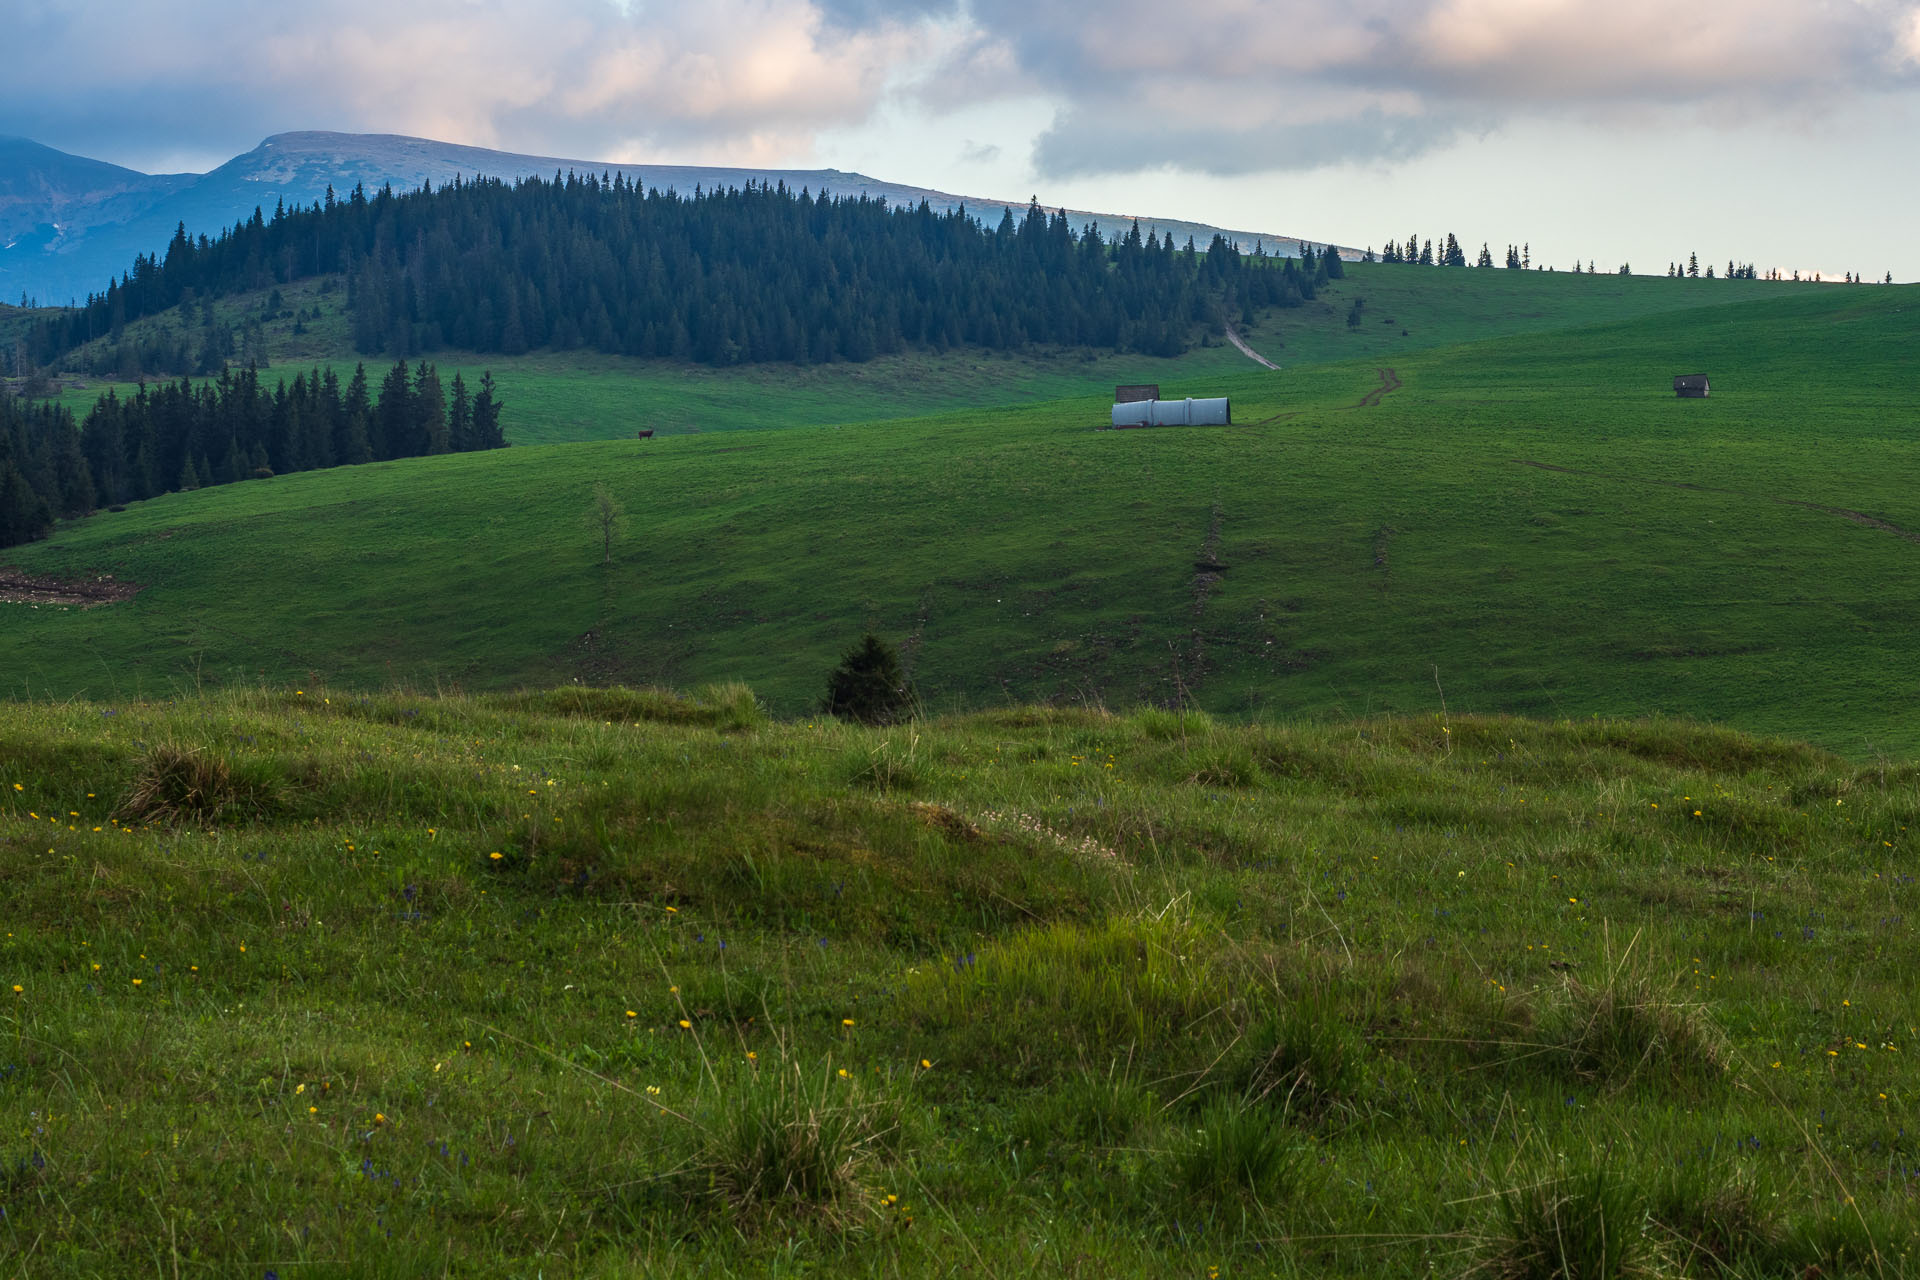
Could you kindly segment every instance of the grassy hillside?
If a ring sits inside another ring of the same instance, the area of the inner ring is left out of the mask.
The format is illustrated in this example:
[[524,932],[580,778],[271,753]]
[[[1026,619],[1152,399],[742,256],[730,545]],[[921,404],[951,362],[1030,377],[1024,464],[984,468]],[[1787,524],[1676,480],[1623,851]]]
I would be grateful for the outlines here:
[[611,689],[433,700],[305,686],[181,701],[0,705],[0,874],[7,886],[0,1062],[0,1256],[8,1273],[722,1275],[1435,1276],[1912,1274],[1916,1247],[1915,844],[1920,778],[1912,768],[1857,768],[1805,747],[1675,724],[1539,723],[1462,716],[1367,720],[1309,729],[1226,728],[1198,716],[1014,709],[881,732],[806,721],[769,725],[739,686],[681,698]]
[[[490,369],[508,402],[507,434],[515,444],[554,443],[627,438],[644,425],[668,433],[856,422],[1092,395],[1116,383],[1205,381],[1254,367],[1221,339],[1169,359],[1042,348],[1020,355],[977,351],[885,357],[863,365],[708,367],[573,352],[504,357],[445,352],[434,356],[447,379],[458,370],[471,381]],[[1758,281],[1695,281],[1496,270],[1470,271],[1352,264],[1348,276],[1303,309],[1267,313],[1243,335],[1255,349],[1283,367],[1355,359],[1397,360],[1432,347],[1786,295],[1803,296],[1828,287]],[[214,308],[218,322],[238,329],[258,321],[274,367],[269,378],[317,365],[333,367],[345,380],[359,359],[378,369],[383,358],[354,356],[343,288],[324,278],[222,300]],[[188,318],[172,313],[127,325],[132,340],[185,331],[198,349],[199,308]],[[87,378],[63,398],[79,414],[111,387],[127,395],[133,383]],[[80,368],[109,341],[102,337],[70,361]],[[1350,328],[1345,319],[1356,297],[1363,300],[1363,324]],[[0,346],[10,342],[5,320],[0,318]]]
[[[1676,713],[1810,739],[1855,757],[1920,750],[1915,546],[1919,313],[1908,290],[1842,288],[1420,353],[1390,365],[1338,363],[1165,384],[1168,394],[1230,391],[1241,427],[1102,433],[1106,396],[846,427],[539,448],[316,473],[167,497],[72,527],[11,557],[28,571],[74,577],[106,573],[146,587],[132,602],[94,609],[0,607],[0,665],[9,695],[136,696],[212,682],[324,678],[341,687],[499,688],[566,681],[689,684],[744,677],[785,714],[809,706],[838,652],[869,624],[904,642],[931,706],[952,709],[1033,700],[1120,705],[1186,700],[1221,713],[1321,717],[1439,709],[1571,716]],[[609,566],[588,523],[591,486],[603,481],[630,517]],[[1676,401],[1670,375],[1701,368],[1716,377],[1712,400]]]

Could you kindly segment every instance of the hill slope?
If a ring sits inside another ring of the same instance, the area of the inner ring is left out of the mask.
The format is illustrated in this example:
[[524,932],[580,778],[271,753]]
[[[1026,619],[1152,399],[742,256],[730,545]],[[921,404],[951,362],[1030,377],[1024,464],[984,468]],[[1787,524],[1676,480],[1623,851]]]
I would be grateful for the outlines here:
[[[643,425],[667,433],[861,422],[1094,394],[1111,384],[1146,383],[1208,387],[1221,377],[1254,367],[1222,340],[1209,338],[1180,357],[1115,355],[1039,342],[1023,352],[917,352],[854,364],[715,369],[669,360],[637,360],[578,351],[546,351],[515,357],[446,351],[434,355],[445,377],[461,371],[470,384],[491,370],[511,405],[507,430],[516,444],[625,439]],[[1783,296],[1806,296],[1825,286],[1743,280],[1713,281],[1351,264],[1307,306],[1264,313],[1240,330],[1253,348],[1288,368],[1346,360],[1397,363],[1434,347]],[[243,334],[257,328],[275,378],[315,364],[332,367],[344,383],[357,363],[341,282],[328,276],[278,289],[259,289],[211,304],[215,325]],[[71,352],[62,367],[76,375],[60,398],[79,416],[110,387],[124,398],[137,386],[131,374],[116,374],[122,347],[104,336]],[[129,323],[123,337],[127,349],[200,341],[202,318],[174,312]],[[30,313],[0,314],[0,348]],[[1357,300],[1365,318],[1355,327],[1346,321]]]
[[1689,727],[1425,717],[1286,730],[1027,708],[887,732],[761,720],[740,688],[685,699],[613,689],[479,699],[359,697],[307,685],[227,698],[0,707],[0,875],[8,889],[0,1111],[10,1125],[0,1259],[40,1277],[116,1274],[132,1253],[221,1274],[894,1275],[1343,1276],[1525,1275],[1545,1255],[1573,1274],[1906,1275],[1917,1252],[1912,1138],[1920,1112],[1913,767],[1852,769],[1808,747]]
[[[307,475],[164,498],[68,530],[13,557],[35,573],[113,576],[146,587],[130,603],[71,613],[12,606],[0,613],[0,659],[14,695],[154,691],[198,680],[321,678],[345,687],[453,681],[474,689],[559,681],[748,679],[782,711],[807,706],[839,651],[867,624],[907,641],[921,688],[938,707],[1020,700],[1194,702],[1222,712],[1293,716],[1450,708],[1562,715],[1680,713],[1806,737],[1851,753],[1915,750],[1920,689],[1910,659],[1920,626],[1911,568],[1920,516],[1913,490],[1920,314],[1904,290],[1833,289],[1368,362],[1166,385],[1165,394],[1231,392],[1240,428],[1102,433],[1106,396],[865,426],[535,449]],[[631,516],[613,565],[603,566],[586,519],[594,483],[607,483]],[[1716,376],[1713,400],[1675,401],[1669,377],[1701,367]]]

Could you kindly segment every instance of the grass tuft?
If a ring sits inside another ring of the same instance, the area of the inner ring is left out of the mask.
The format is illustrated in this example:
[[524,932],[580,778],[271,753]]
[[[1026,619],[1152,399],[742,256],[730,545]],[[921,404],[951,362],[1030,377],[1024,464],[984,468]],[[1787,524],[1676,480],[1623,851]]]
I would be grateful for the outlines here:
[[1053,1077],[1074,1067],[1103,1071],[1116,1062],[1186,1063],[1206,1046],[1195,1028],[1218,1008],[1220,975],[1209,939],[1187,923],[1154,918],[1111,918],[1089,925],[1066,922],[1026,930],[990,948],[951,957],[914,975],[907,988],[915,1021],[937,1037],[942,1053],[955,1064],[984,1069],[989,1078],[1024,1080]]
[[1785,1240],[1785,1232],[1767,1209],[1752,1178],[1695,1159],[1672,1169],[1657,1183],[1647,1199],[1650,1220],[1669,1237],[1669,1251],[1681,1260],[1682,1270],[1711,1270],[1730,1271],[1744,1264],[1773,1257]]
[[1304,1179],[1305,1157],[1294,1145],[1289,1131],[1268,1112],[1235,1099],[1223,1098],[1210,1103],[1198,1116],[1198,1127],[1174,1150],[1171,1168],[1176,1191],[1188,1201],[1213,1202],[1251,1199],[1270,1210],[1296,1196]]
[[891,740],[883,740],[869,749],[856,749],[847,756],[846,776],[849,786],[875,791],[911,793],[923,785],[924,777],[910,742],[906,750],[899,750]]
[[1059,1089],[1041,1095],[1019,1113],[1014,1122],[1014,1135],[1042,1151],[1054,1146],[1084,1146],[1107,1150],[1123,1146],[1150,1123],[1160,1108],[1154,1093],[1122,1072],[1082,1072],[1072,1075]]
[[114,813],[124,821],[164,825],[187,823],[211,825],[242,803],[242,791],[226,758],[195,746],[164,742],[147,751],[131,786]]
[[760,727],[768,721],[765,710],[750,685],[738,680],[705,684],[695,691],[694,702],[713,713],[715,727],[725,731],[744,731]]
[[1567,998],[1547,1027],[1548,1035],[1570,1069],[1577,1075],[1621,1088],[1636,1081],[1695,1086],[1721,1078],[1728,1070],[1728,1054],[1724,1038],[1702,1005],[1680,999],[1670,983],[1655,978],[1642,966],[1630,969],[1623,959],[1601,984],[1590,986],[1568,977]]
[[1351,1101],[1359,1093],[1364,1046],[1332,999],[1317,993],[1289,1002],[1283,1011],[1253,1027],[1243,1040],[1242,1077],[1236,1081],[1248,1102],[1279,1108],[1284,1114],[1306,1118],[1323,1117],[1330,1109]]
[[727,1205],[744,1212],[811,1213],[844,1227],[870,1211],[872,1200],[865,1177],[892,1125],[886,1104],[868,1097],[860,1080],[824,1061],[809,1067],[792,1060],[731,1073],[724,1083],[705,1135],[700,1164],[704,1184]]
[[1605,1168],[1589,1168],[1552,1180],[1508,1191],[1498,1198],[1496,1227],[1487,1253],[1476,1273],[1504,1280],[1611,1280],[1655,1274],[1655,1257],[1646,1233],[1646,1208],[1634,1184]]

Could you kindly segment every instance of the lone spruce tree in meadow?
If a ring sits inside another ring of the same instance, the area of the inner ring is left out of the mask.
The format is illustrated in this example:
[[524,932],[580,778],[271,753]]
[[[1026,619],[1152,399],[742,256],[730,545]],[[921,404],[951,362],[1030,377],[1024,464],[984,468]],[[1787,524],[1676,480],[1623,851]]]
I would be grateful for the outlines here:
[[918,703],[893,645],[869,631],[844,657],[830,675],[823,708],[828,715],[869,725],[890,725],[913,718]]

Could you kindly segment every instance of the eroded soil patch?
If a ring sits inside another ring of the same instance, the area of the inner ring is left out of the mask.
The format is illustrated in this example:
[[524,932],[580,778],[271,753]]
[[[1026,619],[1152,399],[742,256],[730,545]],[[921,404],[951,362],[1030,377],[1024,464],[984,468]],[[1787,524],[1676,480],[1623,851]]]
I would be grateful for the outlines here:
[[71,580],[31,574],[10,566],[0,566],[0,602],[90,608],[120,602],[131,598],[143,589],[141,585],[119,581],[107,575]]

